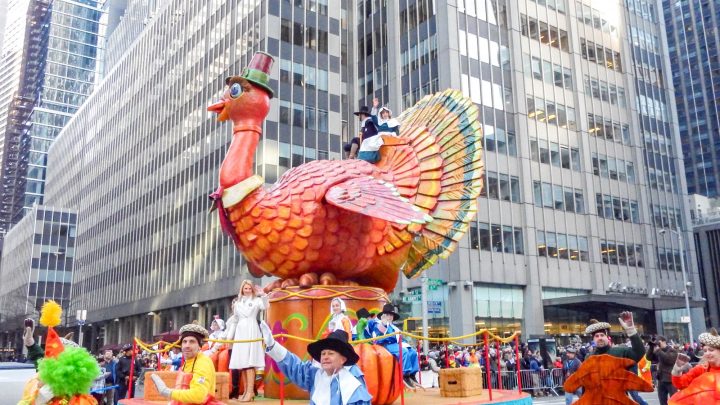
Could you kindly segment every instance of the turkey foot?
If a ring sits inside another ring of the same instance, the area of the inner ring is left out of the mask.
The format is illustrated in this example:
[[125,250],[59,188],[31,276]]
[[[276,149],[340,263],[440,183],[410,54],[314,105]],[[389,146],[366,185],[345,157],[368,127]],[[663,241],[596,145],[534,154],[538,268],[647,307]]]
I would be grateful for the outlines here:
[[267,293],[275,289],[298,286],[305,289],[319,284],[324,286],[331,285],[354,286],[360,285],[358,283],[352,280],[338,280],[336,276],[332,273],[326,272],[319,275],[315,272],[311,272],[302,275],[298,278],[293,278],[276,280],[265,287],[263,290]]

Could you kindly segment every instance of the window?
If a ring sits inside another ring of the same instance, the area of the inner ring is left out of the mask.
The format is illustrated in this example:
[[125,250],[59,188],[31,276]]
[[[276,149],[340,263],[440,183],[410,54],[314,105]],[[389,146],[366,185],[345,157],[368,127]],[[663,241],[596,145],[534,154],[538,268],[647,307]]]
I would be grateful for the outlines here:
[[538,256],[543,256],[541,257],[547,256],[547,248],[545,238],[545,234],[543,231],[537,230],[536,233],[536,239],[538,254]]
[[489,224],[485,223],[479,223],[479,233],[480,249],[482,250],[491,251],[490,234],[490,229]]

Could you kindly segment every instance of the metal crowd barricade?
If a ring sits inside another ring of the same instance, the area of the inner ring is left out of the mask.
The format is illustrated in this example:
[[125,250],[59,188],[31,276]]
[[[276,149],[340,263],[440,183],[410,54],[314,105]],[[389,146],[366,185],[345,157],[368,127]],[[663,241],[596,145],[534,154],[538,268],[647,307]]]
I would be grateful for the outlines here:
[[541,391],[558,396],[564,382],[563,374],[563,370],[559,368],[537,371],[529,370],[520,370],[523,391],[530,392],[536,394]]

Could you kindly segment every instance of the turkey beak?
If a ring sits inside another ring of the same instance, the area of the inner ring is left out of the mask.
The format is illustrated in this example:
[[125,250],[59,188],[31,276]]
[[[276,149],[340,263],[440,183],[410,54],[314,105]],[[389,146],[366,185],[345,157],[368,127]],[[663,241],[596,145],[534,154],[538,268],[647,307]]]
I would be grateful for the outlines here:
[[228,119],[228,114],[225,108],[227,101],[228,100],[222,100],[220,101],[209,106],[208,106],[207,110],[218,114],[218,121],[224,121]]

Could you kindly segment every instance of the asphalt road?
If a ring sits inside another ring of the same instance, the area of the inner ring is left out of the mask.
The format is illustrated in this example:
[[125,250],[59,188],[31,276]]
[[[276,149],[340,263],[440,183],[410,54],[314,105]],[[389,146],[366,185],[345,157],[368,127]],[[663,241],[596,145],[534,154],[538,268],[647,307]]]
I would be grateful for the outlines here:
[[[533,404],[556,405],[565,405],[565,400],[564,396],[560,396],[556,397],[533,398]],[[659,405],[659,402],[656,391],[651,393],[642,393],[640,394],[643,399],[645,399],[648,405]]]

